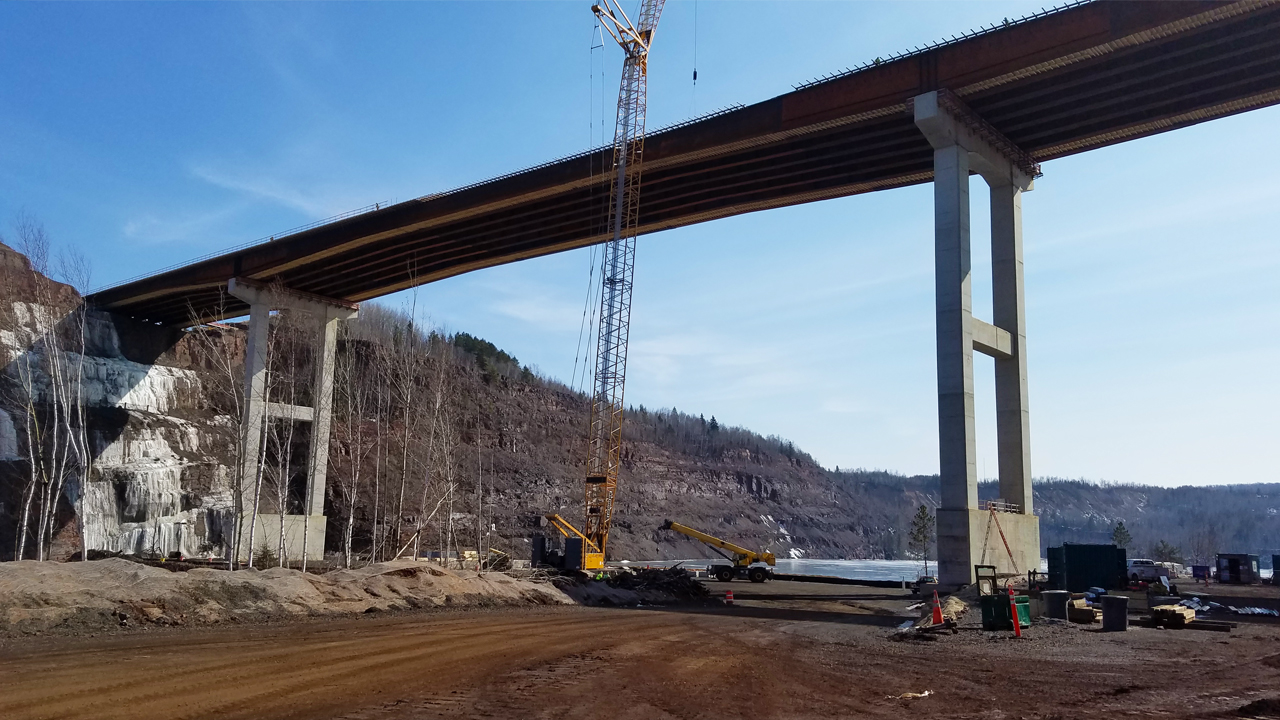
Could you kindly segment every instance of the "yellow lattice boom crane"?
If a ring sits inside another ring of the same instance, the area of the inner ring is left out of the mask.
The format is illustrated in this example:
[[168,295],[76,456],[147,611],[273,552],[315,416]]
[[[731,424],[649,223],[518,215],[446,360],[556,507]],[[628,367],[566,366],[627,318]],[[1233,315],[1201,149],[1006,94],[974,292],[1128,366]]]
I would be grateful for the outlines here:
[[[637,21],[633,24],[617,0],[603,0],[591,9],[625,54],[617,108],[608,227],[612,237],[604,246],[601,269],[602,287],[594,381],[587,449],[585,488],[585,518],[582,532],[559,515],[546,515],[547,520],[566,537],[564,565],[589,570],[602,569],[612,520],[621,459],[624,392],[645,126],[647,90],[647,59],[665,0],[641,0]],[[574,558],[581,543],[581,555]]]
[[733,565],[715,563],[709,567],[709,573],[721,581],[730,581],[736,577],[744,577],[754,582],[763,582],[773,576],[770,568],[776,564],[776,558],[773,553],[765,551],[754,551],[687,526],[667,520],[662,527],[685,535],[706,544]]

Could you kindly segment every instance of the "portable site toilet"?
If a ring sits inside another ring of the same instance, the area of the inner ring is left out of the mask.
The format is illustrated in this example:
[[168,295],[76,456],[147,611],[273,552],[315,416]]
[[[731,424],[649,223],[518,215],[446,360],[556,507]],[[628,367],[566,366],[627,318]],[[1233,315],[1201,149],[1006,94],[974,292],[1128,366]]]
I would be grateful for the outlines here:
[[1272,554],[1272,585],[1280,585],[1280,574],[1277,574],[1277,570],[1280,569],[1280,554]]
[[1217,557],[1217,574],[1219,583],[1236,584],[1255,584],[1260,582],[1259,559],[1257,555],[1243,554],[1231,554],[1219,553]]

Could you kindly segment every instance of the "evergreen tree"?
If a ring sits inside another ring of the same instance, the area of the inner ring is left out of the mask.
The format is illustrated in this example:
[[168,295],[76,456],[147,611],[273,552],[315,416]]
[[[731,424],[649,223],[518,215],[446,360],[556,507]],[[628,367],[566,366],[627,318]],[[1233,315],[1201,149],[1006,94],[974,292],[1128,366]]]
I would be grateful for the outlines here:
[[1123,521],[1119,521],[1113,530],[1112,535],[1112,540],[1115,545],[1122,548],[1127,546],[1133,540]]
[[930,512],[927,506],[922,504],[913,518],[909,539],[909,550],[913,556],[924,561],[924,574],[928,575],[928,561],[934,538],[935,530],[935,518]]
[[1183,563],[1183,556],[1180,548],[1171,544],[1164,540],[1160,540],[1153,548],[1151,553],[1152,559],[1158,562],[1162,562]]

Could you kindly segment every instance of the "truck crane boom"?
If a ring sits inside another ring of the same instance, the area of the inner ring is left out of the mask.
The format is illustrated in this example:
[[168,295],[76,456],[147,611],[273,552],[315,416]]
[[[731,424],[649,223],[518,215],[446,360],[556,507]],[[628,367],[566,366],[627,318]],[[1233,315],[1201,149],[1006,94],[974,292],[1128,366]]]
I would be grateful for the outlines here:
[[589,571],[602,568],[612,519],[621,460],[625,376],[634,270],[634,261],[647,97],[647,60],[653,37],[665,0],[642,0],[637,21],[634,25],[621,8],[620,0],[602,0],[591,9],[607,32],[617,41],[625,55],[617,108],[608,225],[612,238],[605,245],[601,266],[602,287],[585,480],[585,523],[580,533],[560,517],[546,517],[567,539],[582,538],[581,568]]
[[753,582],[761,582],[769,577],[770,572],[759,564],[771,566],[776,565],[776,558],[773,553],[765,551],[754,551],[681,524],[667,520],[662,527],[685,535],[706,544],[727,560],[733,561],[733,566],[717,565],[711,568],[712,574],[720,580],[727,581],[736,576],[744,575]]

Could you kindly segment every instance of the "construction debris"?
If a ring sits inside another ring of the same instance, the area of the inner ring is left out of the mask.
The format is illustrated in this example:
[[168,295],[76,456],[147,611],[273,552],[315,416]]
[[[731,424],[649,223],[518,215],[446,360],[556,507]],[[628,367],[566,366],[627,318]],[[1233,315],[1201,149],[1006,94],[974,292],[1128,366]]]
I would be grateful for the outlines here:
[[710,593],[704,585],[683,568],[648,568],[619,572],[610,578],[609,583],[615,587],[645,592],[657,591],[669,594],[679,600],[701,600],[709,597]]
[[1100,610],[1091,606],[1083,594],[1075,594],[1068,604],[1067,613],[1067,619],[1072,622],[1082,624],[1092,624],[1098,622],[1101,618],[1102,614]]
[[710,593],[704,585],[683,568],[661,568],[625,569],[603,579],[586,579],[564,576],[556,580],[557,587],[580,604],[616,606],[657,605],[691,602],[704,602],[710,599]]
[[[968,604],[954,594],[942,599],[940,603],[941,614],[943,618],[943,624],[950,622],[953,627],[969,610]],[[914,624],[918,627],[926,627],[939,624],[934,622],[932,601],[913,606],[921,612],[921,619]]]
[[1241,615],[1270,616],[1275,617],[1280,615],[1279,611],[1272,609],[1257,607],[1247,607],[1225,606],[1233,613]]

